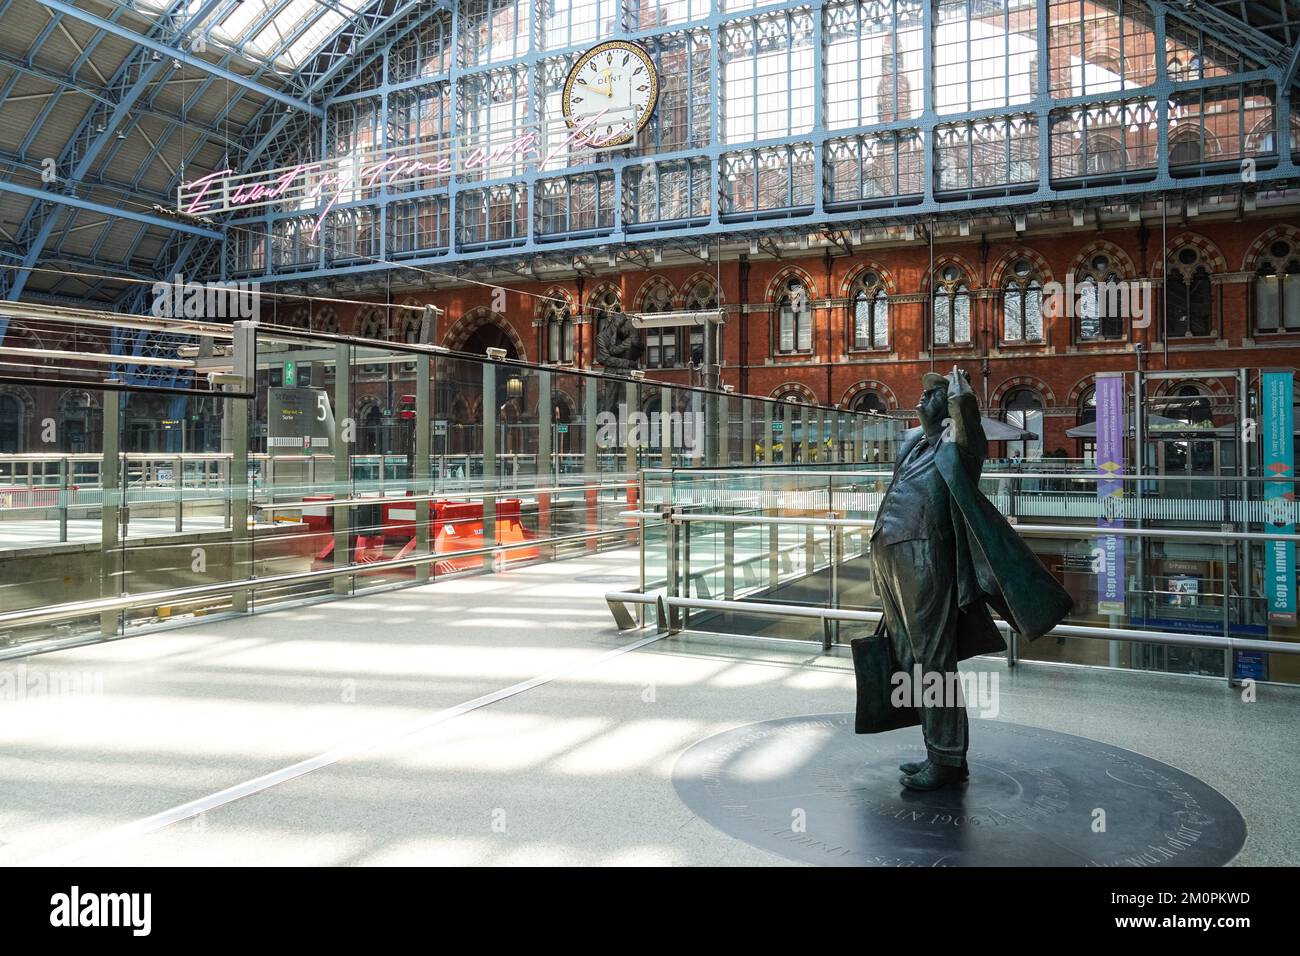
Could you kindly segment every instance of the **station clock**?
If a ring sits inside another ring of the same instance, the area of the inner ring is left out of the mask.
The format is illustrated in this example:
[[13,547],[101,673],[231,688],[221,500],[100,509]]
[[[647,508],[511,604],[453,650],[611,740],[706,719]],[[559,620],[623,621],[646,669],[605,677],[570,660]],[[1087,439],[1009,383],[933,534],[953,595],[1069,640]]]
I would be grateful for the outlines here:
[[614,40],[600,43],[581,55],[570,70],[563,89],[562,111],[569,128],[586,127],[601,146],[615,146],[630,143],[649,120],[656,106],[659,90],[658,76],[652,59],[644,48],[630,41]]

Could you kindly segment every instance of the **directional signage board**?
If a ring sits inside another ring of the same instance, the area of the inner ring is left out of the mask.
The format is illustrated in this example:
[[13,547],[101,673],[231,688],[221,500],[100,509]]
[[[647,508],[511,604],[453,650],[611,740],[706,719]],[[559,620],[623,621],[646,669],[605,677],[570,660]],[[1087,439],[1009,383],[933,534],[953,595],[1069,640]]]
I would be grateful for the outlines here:
[[277,449],[296,448],[306,450],[327,450],[331,447],[335,430],[335,421],[327,392],[322,389],[281,387],[268,389],[267,436],[268,451],[273,452]]

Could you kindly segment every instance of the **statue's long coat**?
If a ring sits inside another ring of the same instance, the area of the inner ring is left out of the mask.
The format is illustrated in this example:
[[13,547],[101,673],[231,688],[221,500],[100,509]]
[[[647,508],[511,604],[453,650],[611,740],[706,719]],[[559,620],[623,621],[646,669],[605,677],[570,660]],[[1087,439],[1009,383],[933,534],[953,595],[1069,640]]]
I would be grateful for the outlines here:
[[[949,429],[936,454],[936,465],[950,492],[950,510],[955,534],[958,606],[957,644],[959,660],[1005,650],[1006,645],[989,612],[990,606],[1021,635],[1032,641],[1052,629],[1073,610],[1073,600],[978,487],[987,445],[974,395],[964,383],[961,393],[949,396]],[[903,463],[917,442],[925,439],[922,428],[907,431],[896,461]]]

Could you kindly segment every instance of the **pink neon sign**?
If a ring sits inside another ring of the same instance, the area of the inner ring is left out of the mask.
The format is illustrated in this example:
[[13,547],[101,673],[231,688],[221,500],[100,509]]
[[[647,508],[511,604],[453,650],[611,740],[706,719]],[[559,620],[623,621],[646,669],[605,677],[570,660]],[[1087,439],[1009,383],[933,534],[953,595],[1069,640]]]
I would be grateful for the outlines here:
[[537,159],[541,169],[569,149],[599,148],[626,135],[636,123],[630,123],[602,138],[592,134],[605,112],[584,118],[562,141],[543,154],[540,134],[534,130],[500,144],[471,148],[462,159],[459,170],[454,170],[450,149],[427,158],[391,155],[379,161],[357,164],[341,157],[328,166],[323,163],[302,164],[260,175],[238,175],[231,169],[218,170],[183,185],[178,193],[180,210],[191,215],[221,213],[283,201],[304,201],[321,208],[311,234],[314,240],[325,218],[350,190],[378,188],[381,184],[392,187],[422,176],[448,175],[508,163],[526,162]]

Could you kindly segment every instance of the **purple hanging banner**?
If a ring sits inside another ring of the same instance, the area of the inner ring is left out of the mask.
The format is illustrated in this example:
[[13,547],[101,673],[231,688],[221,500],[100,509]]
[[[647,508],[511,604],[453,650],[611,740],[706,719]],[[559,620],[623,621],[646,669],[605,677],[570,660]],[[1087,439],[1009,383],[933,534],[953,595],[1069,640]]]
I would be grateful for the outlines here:
[[[1097,492],[1099,507],[1098,526],[1102,528],[1123,528],[1122,510],[1124,481],[1110,476],[1123,475],[1125,462],[1125,402],[1123,373],[1097,373],[1095,390],[1097,439],[1095,456],[1098,470]],[[1117,535],[1099,536],[1093,555],[1093,566],[1097,573],[1097,613],[1121,616],[1125,611],[1126,564],[1124,538]]]

